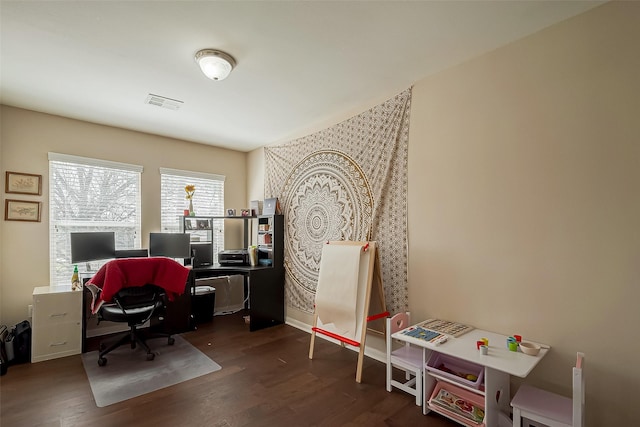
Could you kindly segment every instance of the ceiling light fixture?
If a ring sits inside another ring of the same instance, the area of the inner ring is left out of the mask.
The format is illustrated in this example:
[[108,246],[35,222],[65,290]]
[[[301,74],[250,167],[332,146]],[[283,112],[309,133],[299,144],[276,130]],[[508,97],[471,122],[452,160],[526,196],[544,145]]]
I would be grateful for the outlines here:
[[228,76],[236,64],[235,60],[228,54],[219,50],[209,49],[204,49],[197,52],[195,56],[195,61],[197,62],[205,76],[213,80],[223,80]]

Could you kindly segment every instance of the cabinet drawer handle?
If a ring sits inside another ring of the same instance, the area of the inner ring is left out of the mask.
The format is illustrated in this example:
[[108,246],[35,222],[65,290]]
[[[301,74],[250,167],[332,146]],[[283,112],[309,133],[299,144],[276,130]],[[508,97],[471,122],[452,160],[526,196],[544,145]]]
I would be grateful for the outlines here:
[[68,314],[65,312],[63,313],[55,313],[50,315],[50,317],[60,317],[65,316]]
[[67,344],[66,340],[65,342],[64,340],[63,342],[53,343],[50,344],[51,347],[59,346],[63,346]]

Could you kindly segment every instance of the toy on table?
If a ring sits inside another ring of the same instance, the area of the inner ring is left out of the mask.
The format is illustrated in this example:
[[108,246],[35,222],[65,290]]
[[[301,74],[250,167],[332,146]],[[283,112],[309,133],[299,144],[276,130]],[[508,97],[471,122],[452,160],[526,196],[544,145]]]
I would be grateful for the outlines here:
[[474,329],[474,327],[467,325],[455,322],[448,321],[439,319],[429,319],[417,325],[426,329],[455,337],[458,337]]
[[407,329],[402,334],[413,337],[436,345],[444,342],[447,340],[447,336],[438,332],[423,328],[418,326]]

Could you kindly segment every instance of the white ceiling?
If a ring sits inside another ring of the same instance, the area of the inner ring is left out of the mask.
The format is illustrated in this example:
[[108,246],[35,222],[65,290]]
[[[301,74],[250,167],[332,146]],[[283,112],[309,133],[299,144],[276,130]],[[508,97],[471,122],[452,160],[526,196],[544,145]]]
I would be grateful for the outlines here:
[[[0,1],[0,100],[3,104],[113,126],[244,151],[303,136],[365,110],[407,88],[420,79],[597,6],[601,1],[150,1]],[[206,79],[193,60],[195,52],[206,47],[223,50],[235,57],[237,66],[225,81],[216,82]],[[177,112],[144,103],[149,93],[185,102]]]

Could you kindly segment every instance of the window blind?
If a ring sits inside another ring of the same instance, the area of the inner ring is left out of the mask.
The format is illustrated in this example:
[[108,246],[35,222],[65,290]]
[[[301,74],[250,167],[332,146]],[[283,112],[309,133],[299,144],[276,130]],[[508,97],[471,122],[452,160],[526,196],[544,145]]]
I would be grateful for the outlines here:
[[[52,285],[69,283],[73,270],[71,263],[70,232],[114,231],[117,249],[141,248],[141,199],[140,195],[142,166],[54,153],[49,153],[50,265],[50,281]],[[78,265],[79,272],[84,273],[95,271],[108,260],[104,260]]]
[[[213,174],[164,168],[160,168],[161,180],[161,224],[162,232],[182,232],[182,219],[185,209],[188,209],[189,202],[186,198],[185,186],[194,184],[195,190],[192,201],[196,216],[224,216],[224,186],[225,176]],[[212,221],[213,254],[216,254],[224,248],[224,220],[220,219]],[[192,233],[192,238],[200,237],[201,241],[207,241],[206,231],[202,231],[202,236],[197,236],[199,232]]]

